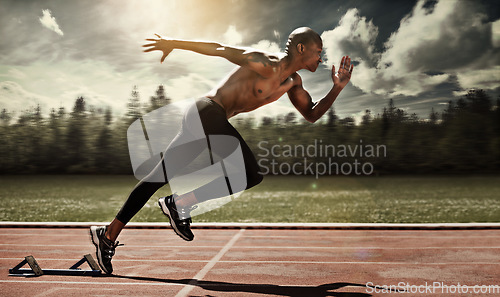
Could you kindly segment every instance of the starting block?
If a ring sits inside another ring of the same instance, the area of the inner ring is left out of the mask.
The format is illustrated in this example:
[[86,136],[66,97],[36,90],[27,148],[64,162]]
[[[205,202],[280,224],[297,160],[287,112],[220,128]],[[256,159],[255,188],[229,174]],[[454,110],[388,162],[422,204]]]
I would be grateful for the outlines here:
[[[83,276],[99,276],[102,274],[99,266],[92,256],[93,255],[87,254],[84,257],[68,269],[42,269],[38,264],[34,257],[30,255],[13,268],[9,269],[9,276],[30,276],[53,275]],[[83,270],[79,268],[86,261],[89,265],[92,270]],[[21,268],[28,263],[30,268]]]

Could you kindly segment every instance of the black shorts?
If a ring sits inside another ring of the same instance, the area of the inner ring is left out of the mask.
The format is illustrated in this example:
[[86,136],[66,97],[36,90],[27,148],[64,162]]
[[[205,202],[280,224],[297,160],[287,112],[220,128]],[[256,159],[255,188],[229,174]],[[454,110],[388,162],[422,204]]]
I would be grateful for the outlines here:
[[[205,135],[226,135],[235,137],[239,142],[243,156],[247,181],[247,189],[259,184],[264,177],[259,173],[260,169],[253,153],[248,145],[240,134],[229,122],[227,118],[226,111],[219,104],[208,98],[204,97],[197,100],[196,104],[204,131]],[[232,148],[228,148],[229,153]]]
[[[201,169],[216,162],[225,158],[236,150],[239,144],[244,162],[244,168],[240,168],[246,172],[247,188],[253,187],[262,181],[262,176],[259,172],[259,167],[255,158],[251,150],[243,138],[235,128],[229,122],[225,111],[219,104],[208,98],[204,97],[196,100],[196,105],[187,110],[183,119],[180,131],[164,153],[164,169],[166,176],[166,180],[170,180],[180,174],[186,174],[192,171]],[[217,135],[232,136],[233,141],[227,141],[220,144],[215,148],[210,146],[208,139]],[[210,150],[210,156],[211,160],[200,161],[189,170],[190,165],[206,149]]]

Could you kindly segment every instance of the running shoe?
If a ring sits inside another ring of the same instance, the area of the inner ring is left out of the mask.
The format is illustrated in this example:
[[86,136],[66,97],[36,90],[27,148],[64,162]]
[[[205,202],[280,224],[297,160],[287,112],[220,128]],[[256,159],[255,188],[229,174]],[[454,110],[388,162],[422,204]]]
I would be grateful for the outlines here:
[[96,254],[99,264],[102,269],[106,274],[110,274],[113,272],[113,268],[111,262],[113,256],[114,256],[116,247],[120,245],[118,241],[115,243],[108,239],[105,235],[107,227],[103,226],[90,226],[90,233],[92,241],[96,248]]
[[191,221],[190,212],[197,207],[194,206],[177,210],[177,208],[174,199],[174,195],[159,198],[159,205],[164,214],[169,218],[170,223],[176,234],[186,241],[191,241],[194,239],[194,235],[191,230],[190,225]]

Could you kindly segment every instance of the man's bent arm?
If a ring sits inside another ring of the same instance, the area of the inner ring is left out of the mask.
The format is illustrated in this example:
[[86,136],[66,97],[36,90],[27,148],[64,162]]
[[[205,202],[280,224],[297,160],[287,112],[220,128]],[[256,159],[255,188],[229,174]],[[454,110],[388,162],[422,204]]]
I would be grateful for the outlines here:
[[254,50],[235,47],[224,45],[214,42],[207,42],[167,39],[159,38],[161,39],[146,39],[150,41],[155,41],[155,43],[144,45],[146,47],[151,47],[145,51],[147,52],[155,50],[161,50],[164,54],[161,61],[163,61],[170,52],[174,49],[178,49],[187,50],[210,56],[217,56],[222,57],[233,63],[243,67],[247,67],[265,77],[272,75],[275,70],[273,68],[277,66],[279,59],[275,56],[262,52]]
[[332,65],[332,74],[333,86],[329,93],[322,99],[314,103],[309,93],[303,88],[301,77],[296,73],[291,76],[294,82],[293,87],[288,91],[288,95],[291,101],[299,112],[303,115],[306,120],[313,123],[316,121],[329,109],[340,93],[350,80],[353,69],[349,56],[343,56],[341,61],[338,73],[334,70],[336,66]]
[[314,103],[309,93],[304,89],[302,85],[302,81],[299,75],[295,74],[293,78],[295,82],[293,87],[288,91],[288,95],[292,103],[296,108],[303,116],[306,120],[312,123],[316,122],[320,118],[325,114],[334,102],[343,88],[339,86],[334,85],[327,95],[323,98],[315,102]]

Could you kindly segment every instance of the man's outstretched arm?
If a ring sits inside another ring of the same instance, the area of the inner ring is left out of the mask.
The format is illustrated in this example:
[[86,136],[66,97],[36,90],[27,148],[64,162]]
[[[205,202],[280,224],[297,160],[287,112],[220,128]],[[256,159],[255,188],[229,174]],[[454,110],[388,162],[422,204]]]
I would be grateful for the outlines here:
[[268,77],[272,75],[279,62],[278,57],[270,54],[259,51],[224,45],[214,42],[210,42],[192,41],[172,39],[166,39],[156,34],[158,38],[145,40],[154,42],[142,46],[148,48],[143,52],[149,52],[157,50],[162,51],[163,55],[161,58],[161,62],[175,49],[187,50],[206,55],[222,57],[233,63],[243,67],[247,67],[264,77]]
[[291,77],[294,81],[294,86],[288,91],[288,95],[292,103],[303,116],[308,121],[313,123],[323,116],[326,112],[329,109],[340,93],[350,80],[353,69],[353,65],[351,64],[351,60],[348,56],[344,56],[341,61],[340,69],[336,74],[335,70],[335,66],[332,66],[332,78],[334,85],[326,96],[316,102],[313,102],[311,96],[303,87],[301,77],[296,73]]

